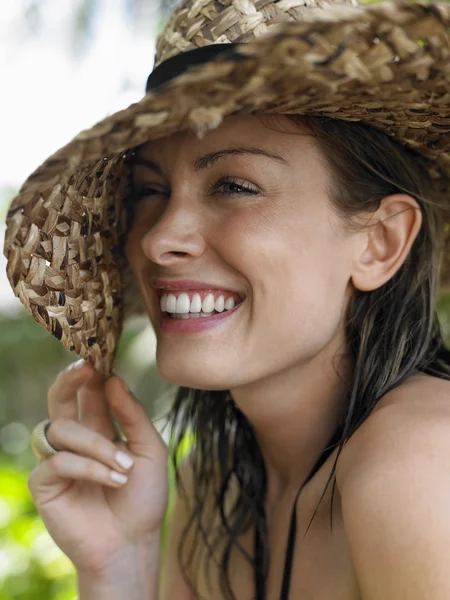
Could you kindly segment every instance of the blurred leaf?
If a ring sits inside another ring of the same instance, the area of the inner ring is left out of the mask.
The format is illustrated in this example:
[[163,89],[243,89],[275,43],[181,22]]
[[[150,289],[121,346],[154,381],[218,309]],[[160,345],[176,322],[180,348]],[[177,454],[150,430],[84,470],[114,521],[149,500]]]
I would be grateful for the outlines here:
[[32,500],[26,482],[27,476],[24,472],[19,472],[6,464],[3,460],[0,464],[0,478],[1,484],[0,499],[4,505],[7,504],[11,512],[11,520],[15,518],[18,514],[22,514],[32,506]]
[[70,561],[53,542],[37,512],[27,485],[28,471],[18,469],[15,460],[5,455],[0,456],[0,600],[37,600],[46,598],[56,600],[76,600],[76,580],[74,567]]

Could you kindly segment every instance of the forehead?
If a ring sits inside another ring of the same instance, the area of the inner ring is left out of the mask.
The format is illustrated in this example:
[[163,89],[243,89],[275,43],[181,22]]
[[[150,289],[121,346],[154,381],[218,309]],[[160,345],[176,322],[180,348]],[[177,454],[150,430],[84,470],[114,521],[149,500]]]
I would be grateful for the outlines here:
[[284,156],[287,160],[307,151],[317,153],[319,150],[310,131],[303,124],[296,122],[284,115],[272,115],[262,114],[258,115],[232,116],[226,117],[216,129],[208,131],[202,138],[198,138],[194,132],[190,131],[178,132],[160,139],[142,145],[136,149],[137,156],[157,159],[174,158],[181,153],[190,159],[198,153],[218,150],[228,146],[248,146],[264,149],[268,151],[275,150]]

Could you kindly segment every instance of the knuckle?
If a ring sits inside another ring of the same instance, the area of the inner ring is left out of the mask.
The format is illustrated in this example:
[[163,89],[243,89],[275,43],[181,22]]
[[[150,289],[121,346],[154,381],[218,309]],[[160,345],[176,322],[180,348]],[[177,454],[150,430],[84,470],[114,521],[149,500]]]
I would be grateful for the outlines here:
[[105,451],[105,438],[101,437],[99,434],[94,434],[93,437],[91,444],[91,450],[94,455],[99,456],[105,456],[106,452]]
[[121,421],[126,425],[129,427],[135,427],[140,424],[139,423],[143,421],[143,415],[138,414],[136,410],[131,410],[126,414],[122,416],[121,417]]
[[60,475],[63,473],[67,463],[68,453],[60,450],[57,454],[47,459],[50,463],[51,467],[55,472],[56,474]]
[[84,468],[84,472],[85,476],[89,479],[97,479],[101,473],[101,467],[99,464],[92,460],[87,460],[85,463]]
[[60,438],[66,436],[70,432],[72,424],[72,420],[62,417],[57,417],[56,419],[52,420],[47,430],[47,436],[51,432],[52,437]]

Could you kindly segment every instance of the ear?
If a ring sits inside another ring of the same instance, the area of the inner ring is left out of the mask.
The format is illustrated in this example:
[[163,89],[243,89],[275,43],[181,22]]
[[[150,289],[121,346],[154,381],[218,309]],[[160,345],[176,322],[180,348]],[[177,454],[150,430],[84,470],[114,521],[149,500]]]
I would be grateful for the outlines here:
[[376,213],[371,213],[369,221],[362,232],[363,248],[362,254],[360,245],[351,276],[354,286],[361,291],[371,291],[378,288],[391,279],[405,261],[422,224],[422,215],[421,210],[416,200],[407,194],[395,194],[384,197]]

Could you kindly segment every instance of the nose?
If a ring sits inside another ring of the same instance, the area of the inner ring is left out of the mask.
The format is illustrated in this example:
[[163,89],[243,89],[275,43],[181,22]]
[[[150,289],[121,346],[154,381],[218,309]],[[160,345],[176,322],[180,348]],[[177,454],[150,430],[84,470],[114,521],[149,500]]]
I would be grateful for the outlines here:
[[201,218],[192,207],[182,206],[169,202],[164,211],[157,220],[142,237],[141,242],[142,251],[148,259],[155,263],[166,266],[179,266],[183,263],[200,257],[205,249],[205,241],[201,231]]

